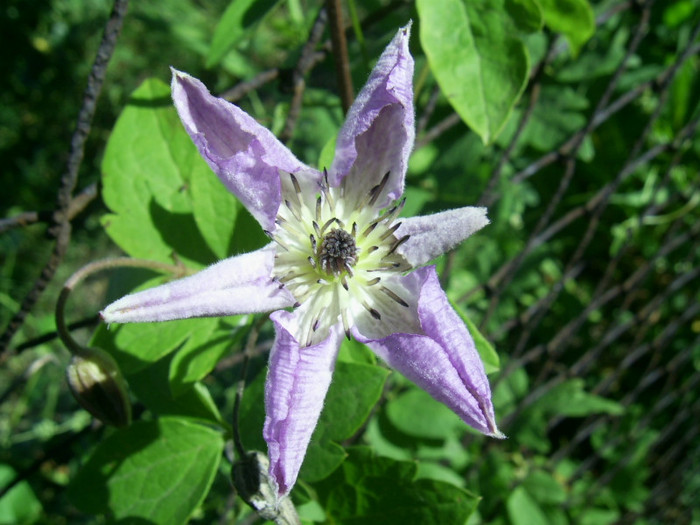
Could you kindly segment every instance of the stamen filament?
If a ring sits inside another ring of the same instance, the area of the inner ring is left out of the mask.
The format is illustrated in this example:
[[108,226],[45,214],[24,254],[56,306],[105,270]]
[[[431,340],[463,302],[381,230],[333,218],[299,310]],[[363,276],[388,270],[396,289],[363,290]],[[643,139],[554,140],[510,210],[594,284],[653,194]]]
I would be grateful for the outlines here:
[[399,304],[405,307],[409,307],[409,304],[400,297],[394,292],[388,288],[382,285],[379,289]]
[[388,180],[391,171],[387,171],[387,172],[382,179],[379,184],[373,187],[370,191],[370,195],[369,206],[374,206],[378,198],[385,186]]
[[408,241],[410,237],[410,235],[406,235],[394,242],[391,247],[387,253],[384,257],[386,257],[394,253],[398,247]]
[[363,307],[370,313],[373,318],[377,320],[381,320],[381,316],[379,312],[375,309],[370,306],[367,302],[363,300],[362,303]]
[[381,235],[380,240],[381,241],[383,241],[391,235],[400,227],[402,223],[398,222]]

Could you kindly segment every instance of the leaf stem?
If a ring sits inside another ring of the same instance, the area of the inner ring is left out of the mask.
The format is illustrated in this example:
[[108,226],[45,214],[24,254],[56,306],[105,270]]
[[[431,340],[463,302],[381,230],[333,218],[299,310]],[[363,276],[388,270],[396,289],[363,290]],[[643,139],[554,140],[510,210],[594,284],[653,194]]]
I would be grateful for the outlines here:
[[72,290],[87,277],[102,270],[124,267],[135,267],[155,270],[180,276],[188,275],[189,271],[183,265],[175,265],[148,260],[120,257],[99,260],[85,265],[72,275],[65,283],[60,293],[56,304],[55,319],[58,335],[71,353],[78,356],[86,357],[86,348],[75,341],[66,325],[65,318],[65,307]]

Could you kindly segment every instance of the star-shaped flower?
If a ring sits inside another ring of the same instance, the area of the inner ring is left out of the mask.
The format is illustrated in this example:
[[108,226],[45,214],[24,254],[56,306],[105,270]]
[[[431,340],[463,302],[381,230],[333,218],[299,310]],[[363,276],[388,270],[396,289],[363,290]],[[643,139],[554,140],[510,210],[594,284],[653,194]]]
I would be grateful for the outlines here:
[[369,346],[380,358],[449,407],[467,423],[488,436],[503,437],[496,426],[488,380],[470,334],[442,291],[434,266],[421,266],[453,247],[488,223],[485,208],[467,207],[415,218],[400,218],[404,180],[415,136],[412,81],[414,64],[408,48],[409,26],[400,30],[383,53],[351,109],[337,139],[335,159],[326,173],[304,165],[266,129],[235,105],[211,95],[200,81],[174,69],[171,93],[180,118],[204,159],[261,225],[274,242],[261,249],[221,261],[195,275],[125,297],[108,306],[101,314],[107,323],[142,322],[272,311],[276,336],[270,356],[266,387],[264,437],[269,447],[270,473],[282,497],[292,489],[323,406],[343,334]]

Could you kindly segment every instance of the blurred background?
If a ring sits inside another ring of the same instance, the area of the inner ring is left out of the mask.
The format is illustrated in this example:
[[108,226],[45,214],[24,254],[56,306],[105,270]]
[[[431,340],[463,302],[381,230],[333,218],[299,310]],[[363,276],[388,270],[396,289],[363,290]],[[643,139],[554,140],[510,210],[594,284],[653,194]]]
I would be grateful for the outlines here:
[[[475,204],[488,207],[492,224],[437,264],[449,297],[464,310],[498,352],[501,369],[490,374],[497,416],[507,441],[484,440],[458,426],[437,435],[430,425],[407,425],[400,412],[418,395],[397,377],[356,440],[391,458],[417,460],[425,470],[483,497],[470,523],[536,524],[541,523],[700,523],[700,216],[698,120],[700,116],[700,2],[695,0],[591,2],[595,31],[589,39],[577,40],[577,30],[549,24],[517,33],[528,52],[526,86],[500,132],[487,145],[460,117],[434,76],[419,37],[423,20],[413,1],[342,2],[353,83],[357,91],[395,30],[413,18],[417,140],[406,184],[410,215]],[[122,253],[106,234],[99,219],[109,211],[100,197],[101,163],[113,126],[132,93],[147,77],[169,82],[169,65],[191,73],[269,126],[304,162],[314,165],[342,122],[343,113],[327,24],[318,18],[323,2],[308,0],[240,0],[238,19],[226,0],[170,0],[130,3],[104,82],[72,198],[70,242],[56,260],[55,210],[85,85],[113,4],[108,0],[5,0],[0,8],[0,29],[6,51],[0,61],[0,289],[0,445],[0,523],[93,523],[70,503],[65,491],[83,456],[102,436],[69,394],[63,375],[69,355],[56,338],[53,311],[60,286],[76,269],[93,260]],[[96,316],[114,285],[114,274],[87,281],[68,313],[79,338],[87,339],[98,323]],[[229,406],[238,371],[235,343],[206,383],[219,407]],[[224,479],[216,483],[196,517],[206,524],[231,513],[230,491]],[[261,344],[270,344],[271,332],[263,330]]]

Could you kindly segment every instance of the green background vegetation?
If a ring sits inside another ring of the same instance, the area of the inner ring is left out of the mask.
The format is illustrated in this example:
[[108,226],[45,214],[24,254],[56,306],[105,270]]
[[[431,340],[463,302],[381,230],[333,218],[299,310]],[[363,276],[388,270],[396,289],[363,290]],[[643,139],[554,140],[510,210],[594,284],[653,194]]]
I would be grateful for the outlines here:
[[[700,345],[699,142],[695,131],[700,117],[699,1],[473,0],[344,2],[351,70],[356,92],[394,32],[412,18],[418,136],[407,179],[407,216],[480,203],[488,206],[492,224],[436,263],[450,299],[486,337],[480,345],[492,380],[497,417],[508,440],[489,440],[472,432],[454,415],[396,373],[389,373],[361,344],[345,343],[327,403],[292,499],[306,523],[468,523],[514,524],[700,523]],[[343,118],[327,28],[316,48],[318,59],[307,73],[298,118],[293,117],[295,70],[323,2],[254,0],[222,1],[169,0],[131,3],[100,97],[76,192],[97,183],[101,194],[74,219],[71,243],[58,273],[0,359],[0,488],[15,484],[0,500],[0,523],[174,523],[248,520],[251,510],[231,492],[231,413],[245,345],[252,339],[239,425],[245,448],[264,450],[262,400],[266,355],[273,338],[271,324],[250,316],[105,329],[93,317],[101,307],[136,286],[151,286],[164,278],[151,272],[119,270],[90,279],[75,291],[67,315],[90,325],[74,335],[114,354],[129,383],[137,422],[121,431],[96,425],[71,397],[63,376],[70,355],[54,337],[53,308],[61,285],[75,270],[95,259],[123,254],[167,262],[177,259],[193,270],[266,242],[256,223],[224,189],[200,159],[176,117],[169,98],[169,65],[201,78],[214,93],[224,93],[269,71],[273,78],[247,91],[237,103],[280,136],[305,163],[322,165]],[[0,207],[4,219],[39,211],[39,222],[0,233],[0,330],[4,330],[38,276],[53,246],[49,224],[85,84],[112,4],[104,0],[6,1],[0,9],[0,27],[6,50],[0,63]]]

